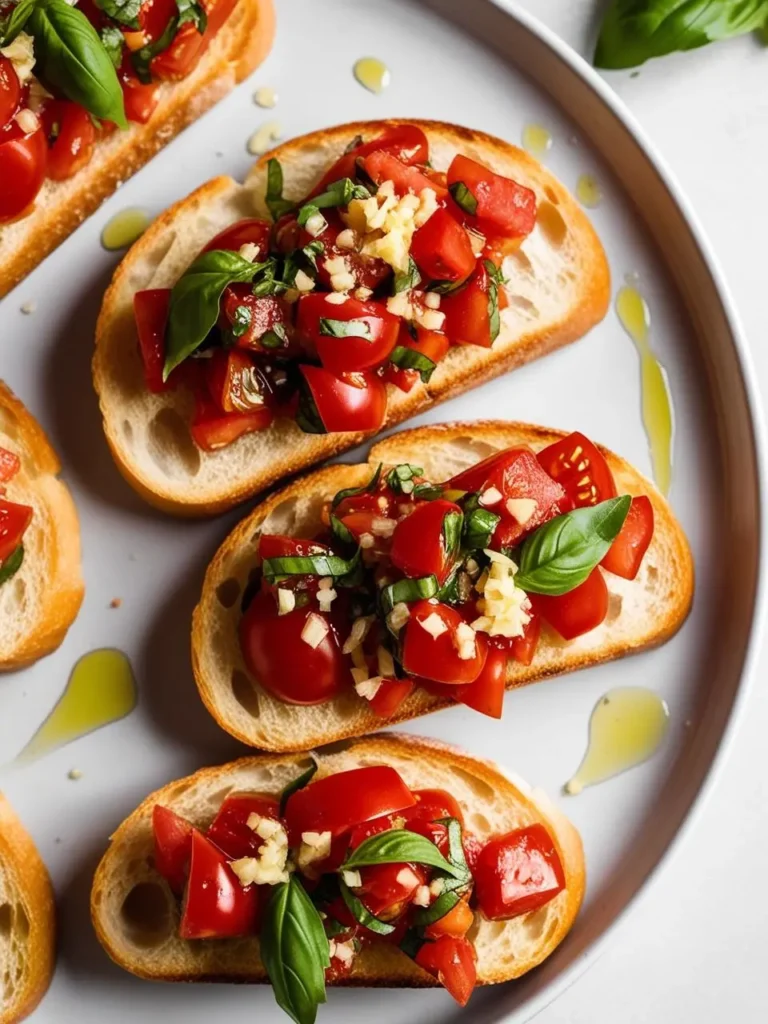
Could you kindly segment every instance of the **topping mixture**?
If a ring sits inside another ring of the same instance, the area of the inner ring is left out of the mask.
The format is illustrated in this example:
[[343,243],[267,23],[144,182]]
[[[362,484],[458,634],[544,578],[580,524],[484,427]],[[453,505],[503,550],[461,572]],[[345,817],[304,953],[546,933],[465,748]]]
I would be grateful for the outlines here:
[[0,586],[12,578],[21,567],[24,556],[23,537],[32,520],[33,509],[29,506],[6,500],[6,486],[20,470],[20,460],[16,454],[0,447]]

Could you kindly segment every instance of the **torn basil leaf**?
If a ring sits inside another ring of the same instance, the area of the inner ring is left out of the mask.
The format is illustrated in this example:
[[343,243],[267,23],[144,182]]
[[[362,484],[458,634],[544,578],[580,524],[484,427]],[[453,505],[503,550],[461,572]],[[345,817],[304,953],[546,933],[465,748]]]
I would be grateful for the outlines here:
[[463,211],[472,216],[475,216],[477,212],[477,199],[465,183],[458,181],[449,186],[449,191],[454,200]]
[[353,337],[368,341],[374,341],[370,324],[364,320],[342,320],[326,318],[319,318],[319,334],[338,338]]
[[283,198],[283,173],[281,163],[275,158],[271,158],[267,165],[267,182],[265,198],[265,203],[274,221],[278,220],[287,213],[294,209],[294,204]]
[[342,489],[333,497],[331,506],[334,510],[344,499],[351,498],[367,493],[373,493],[377,489],[383,467],[381,462],[377,467],[368,483],[359,487]]
[[432,359],[414,349],[404,346],[396,346],[390,355],[390,361],[400,369],[412,369],[417,370],[423,383],[428,383],[437,365]]

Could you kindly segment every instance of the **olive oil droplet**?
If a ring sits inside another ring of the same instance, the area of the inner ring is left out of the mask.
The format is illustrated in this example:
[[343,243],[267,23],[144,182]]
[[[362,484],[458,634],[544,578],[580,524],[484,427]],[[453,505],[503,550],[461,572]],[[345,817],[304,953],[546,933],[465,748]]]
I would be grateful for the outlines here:
[[564,787],[564,793],[577,796],[585,787],[604,781],[646,761],[657,751],[667,733],[669,722],[669,710],[664,700],[649,688],[615,688],[604,695],[594,708],[590,719],[588,748],[578,770]]
[[380,59],[372,57],[365,57],[357,60],[353,67],[353,75],[361,85],[372,93],[379,94],[390,84],[391,77],[389,69]]
[[151,218],[146,211],[136,208],[129,208],[119,212],[110,219],[102,230],[101,241],[103,248],[109,251],[116,251],[128,248],[144,233],[151,222]]
[[89,733],[124,718],[135,708],[137,701],[137,689],[130,661],[122,651],[110,648],[96,649],[81,657],[73,668],[65,690],[50,714],[18,756],[17,761],[34,760]]
[[275,120],[264,123],[256,130],[249,139],[247,143],[247,149],[250,154],[255,156],[259,156],[263,155],[273,148],[273,143],[281,138],[282,128],[281,123]]
[[530,123],[523,128],[522,141],[523,148],[538,159],[542,159],[551,148],[553,143],[552,135],[542,124]]
[[276,90],[270,86],[261,86],[255,92],[253,97],[255,104],[261,107],[270,109],[275,107],[278,100],[278,96]]
[[655,356],[650,343],[650,311],[642,295],[633,286],[623,286],[617,294],[616,309],[620,322],[636,346],[640,357],[642,417],[651,456],[654,478],[660,490],[666,495],[671,484],[673,435],[674,427],[672,402],[667,372]]
[[602,192],[598,182],[594,176],[589,174],[583,174],[577,179],[576,194],[578,199],[586,208],[595,208],[599,206],[602,200]]

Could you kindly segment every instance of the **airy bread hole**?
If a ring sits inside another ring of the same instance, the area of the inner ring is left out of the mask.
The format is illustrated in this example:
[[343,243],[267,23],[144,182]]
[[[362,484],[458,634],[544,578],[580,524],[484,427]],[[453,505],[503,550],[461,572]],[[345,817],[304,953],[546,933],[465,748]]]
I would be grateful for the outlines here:
[[21,576],[16,576],[13,582],[13,595],[14,603],[19,606],[19,610],[23,612],[25,610],[27,597],[27,584],[25,579]]
[[622,596],[618,594],[609,594],[609,600],[608,609],[606,617],[606,622],[611,623],[615,621],[620,616],[622,608],[623,600]]
[[233,695],[242,708],[251,716],[257,717],[259,713],[259,698],[254,686],[249,677],[241,670],[236,669],[232,671],[231,682]]
[[123,436],[126,443],[129,448],[133,448],[134,434],[132,423],[127,419],[123,421],[122,426]]
[[655,591],[658,581],[659,572],[656,566],[648,565],[646,569],[646,590],[650,592]]
[[15,909],[15,932],[18,938],[24,940],[28,937],[30,929],[30,923],[29,918],[24,908],[21,904],[16,904]]
[[226,786],[207,796],[206,801],[214,812],[218,812],[225,799],[228,797],[233,790],[234,786]]
[[237,600],[240,594],[240,585],[237,579],[230,577],[225,580],[216,587],[216,596],[220,604],[227,609],[233,607]]
[[159,945],[171,935],[173,930],[173,922],[170,902],[167,890],[156,882],[142,882],[132,888],[123,902],[120,913],[127,936],[134,945],[147,948]]
[[548,201],[540,205],[537,217],[537,222],[548,242],[555,248],[559,248],[563,243],[567,234],[567,227],[563,217],[554,205]]
[[150,423],[148,429],[148,446],[149,454],[159,469],[169,476],[178,476],[181,468],[185,476],[197,476],[201,465],[201,455],[190,434],[188,425],[177,411],[171,408],[160,409]]
[[488,819],[485,815],[476,812],[469,815],[468,820],[472,831],[481,834],[487,834],[491,832],[491,825]]
[[0,904],[0,938],[5,938],[9,936],[11,932],[13,923],[13,906],[9,903]]
[[533,266],[527,254],[521,248],[507,254],[506,258],[514,264],[516,268],[526,274],[533,275]]
[[509,306],[513,307],[521,312],[531,316],[531,318],[537,318],[539,315],[539,309],[533,302],[526,297],[521,295],[508,295]]
[[527,915],[522,924],[527,935],[532,940],[538,940],[543,933],[549,914],[549,908],[545,906],[539,910],[531,914]]
[[544,190],[546,195],[551,202],[555,205],[559,205],[560,200],[555,190],[550,186],[546,186]]
[[493,804],[496,798],[496,794],[494,788],[485,781],[457,766],[451,766],[450,771],[470,788],[474,794],[481,799],[486,800]]

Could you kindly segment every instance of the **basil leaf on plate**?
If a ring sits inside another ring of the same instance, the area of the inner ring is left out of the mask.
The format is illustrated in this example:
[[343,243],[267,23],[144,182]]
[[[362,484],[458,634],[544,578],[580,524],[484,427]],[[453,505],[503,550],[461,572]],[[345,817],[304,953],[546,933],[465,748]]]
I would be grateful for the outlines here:
[[318,1006],[326,1001],[325,980],[325,969],[330,965],[329,944],[320,915],[297,877],[292,875],[289,882],[274,885],[266,910],[260,937],[260,950],[261,958],[273,988],[277,1004],[298,1024],[315,1024]]
[[422,382],[428,383],[437,366],[434,361],[422,353],[405,346],[396,346],[390,354],[390,361],[400,369],[413,369],[418,371]]
[[391,934],[395,929],[395,925],[382,921],[371,913],[362,902],[350,889],[342,879],[339,883],[341,895],[345,904],[358,923],[375,933],[383,936]]
[[465,183],[458,181],[449,186],[449,191],[457,205],[466,213],[473,216],[477,214],[477,199]]
[[144,0],[94,0],[95,6],[106,14],[114,21],[129,28],[140,29],[139,13]]
[[24,559],[24,549],[23,544],[19,544],[11,553],[0,565],[0,585],[11,579],[20,569]]
[[267,178],[265,202],[274,222],[278,220],[288,212],[294,209],[295,204],[283,198],[283,175],[281,163],[275,158],[271,158],[267,165]]
[[199,255],[173,287],[171,293],[166,341],[166,356],[162,379],[166,380],[172,370],[199,348],[218,319],[221,296],[228,285],[237,282],[250,282],[264,265],[245,260],[236,253],[224,250],[212,250]]
[[406,578],[384,587],[380,592],[380,602],[383,614],[388,615],[397,603],[433,598],[438,593],[439,587],[437,578],[433,575],[423,577],[414,579]]
[[584,582],[605,555],[622,527],[631,503],[631,497],[627,495],[606,500],[593,507],[580,508],[550,520],[534,531],[524,542],[520,550],[519,570],[515,577],[516,586],[528,592],[556,596],[568,593]]
[[34,37],[35,73],[42,83],[84,107],[96,118],[112,122],[123,128],[127,128],[122,90],[113,64],[95,29],[79,9],[71,6],[64,0],[38,0],[26,21],[26,29]]
[[595,66],[608,69],[620,69],[638,66],[647,60],[677,51],[686,51],[764,27],[768,21],[768,0],[613,0],[603,21],[594,56]]
[[372,331],[368,322],[363,320],[342,320],[327,318],[319,318],[319,334],[338,338],[353,337],[368,341],[373,341]]
[[332,500],[331,508],[334,509],[345,499],[359,496],[366,493],[373,493],[376,489],[378,485],[382,470],[382,464],[380,463],[374,472],[368,483],[359,487],[343,489],[337,493]]
[[387,485],[395,494],[410,494],[414,489],[414,478],[422,476],[424,471],[423,468],[410,464],[399,464],[389,471],[386,478]]
[[124,35],[120,29],[114,25],[106,25],[100,30],[99,35],[103,46],[110,58],[114,67],[118,69],[122,62],[125,39]]
[[353,870],[363,867],[391,863],[415,863],[436,868],[453,877],[466,879],[466,869],[452,864],[442,855],[434,843],[422,835],[403,829],[393,829],[369,837],[353,850],[338,871]]
[[316,761],[312,759],[310,766],[284,788],[280,796],[279,809],[280,818],[284,815],[286,806],[289,799],[293,794],[306,786],[314,776],[318,769],[318,765]]

